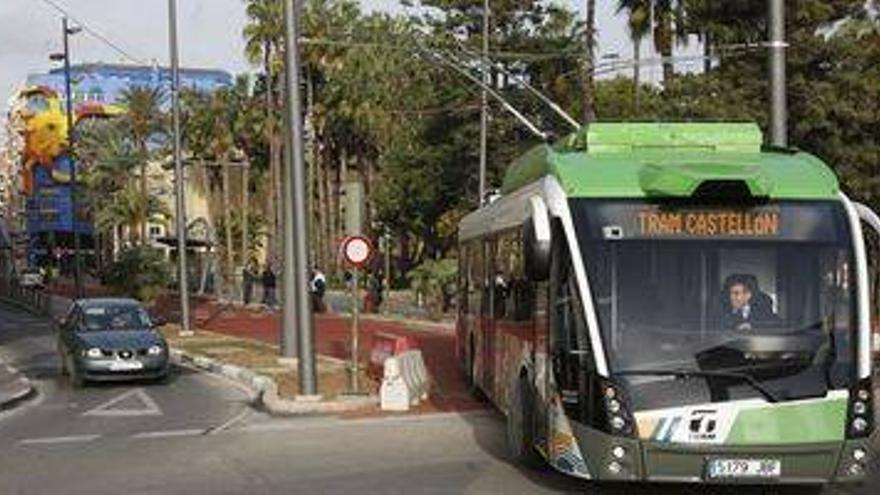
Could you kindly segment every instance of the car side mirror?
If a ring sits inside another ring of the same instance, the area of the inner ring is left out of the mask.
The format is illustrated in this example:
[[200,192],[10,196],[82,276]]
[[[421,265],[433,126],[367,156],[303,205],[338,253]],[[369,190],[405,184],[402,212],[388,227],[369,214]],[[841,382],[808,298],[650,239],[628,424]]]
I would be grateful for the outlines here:
[[157,316],[151,316],[151,320],[153,325],[153,328],[156,328],[161,327],[167,324],[168,322],[166,318],[160,315],[155,315]]
[[543,199],[534,195],[529,202],[529,216],[524,223],[522,229],[524,260],[526,276],[531,280],[538,282],[545,281],[549,278],[550,270],[552,239],[552,234],[549,211]]

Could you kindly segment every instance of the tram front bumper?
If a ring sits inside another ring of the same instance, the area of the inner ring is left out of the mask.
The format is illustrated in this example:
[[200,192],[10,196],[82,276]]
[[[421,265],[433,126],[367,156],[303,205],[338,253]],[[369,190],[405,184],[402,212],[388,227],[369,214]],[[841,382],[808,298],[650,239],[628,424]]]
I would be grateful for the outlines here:
[[[815,444],[770,445],[705,445],[660,443],[612,436],[591,428],[572,424],[591,479],[614,481],[638,481],[688,483],[799,484],[847,483],[865,481],[867,467],[874,461],[867,439]],[[779,471],[761,476],[739,475],[720,475],[709,467],[720,461],[741,461],[778,462]]]

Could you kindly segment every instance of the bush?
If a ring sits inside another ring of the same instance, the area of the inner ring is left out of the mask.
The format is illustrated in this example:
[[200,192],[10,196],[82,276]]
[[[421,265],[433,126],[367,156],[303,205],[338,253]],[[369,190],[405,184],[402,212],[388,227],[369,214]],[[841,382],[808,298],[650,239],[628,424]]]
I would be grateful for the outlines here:
[[151,304],[168,284],[170,280],[169,264],[162,251],[154,248],[140,246],[127,249],[121,252],[118,260],[107,267],[104,278],[111,287],[146,304]]
[[458,266],[456,259],[443,259],[441,260],[428,260],[411,270],[407,275],[417,299],[423,297],[430,314],[435,317],[447,312],[451,309],[456,290]]

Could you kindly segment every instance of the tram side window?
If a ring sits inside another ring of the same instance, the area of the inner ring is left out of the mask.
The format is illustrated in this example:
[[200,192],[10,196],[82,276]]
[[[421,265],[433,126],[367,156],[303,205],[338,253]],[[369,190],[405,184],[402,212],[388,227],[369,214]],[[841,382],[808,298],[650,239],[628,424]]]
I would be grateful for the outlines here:
[[494,259],[493,285],[494,307],[493,311],[495,319],[513,322],[522,322],[531,321],[534,310],[534,284],[528,280],[525,274],[521,237],[520,232],[515,229],[500,234],[496,240],[496,251]]
[[469,316],[476,318],[481,313],[481,299],[483,272],[482,244],[480,241],[473,241],[467,247],[466,252],[468,257],[467,284],[467,292],[466,296],[468,300],[466,305]]

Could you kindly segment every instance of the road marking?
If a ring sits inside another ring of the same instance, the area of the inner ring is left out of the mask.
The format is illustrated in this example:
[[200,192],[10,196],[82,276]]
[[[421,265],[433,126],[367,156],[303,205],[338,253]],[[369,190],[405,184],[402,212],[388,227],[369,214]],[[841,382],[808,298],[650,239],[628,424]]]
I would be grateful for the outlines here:
[[83,435],[65,436],[51,437],[27,439],[20,440],[18,443],[22,445],[60,444],[65,443],[87,442],[95,440],[101,436],[93,433],[93,435]]
[[171,430],[163,431],[145,432],[132,435],[132,439],[147,439],[166,438],[192,436],[200,436],[205,433],[205,429],[183,429],[179,430]]
[[[137,388],[129,391],[83,413],[82,416],[119,417],[154,416],[161,416],[163,413],[154,400],[141,388]],[[116,408],[114,406],[133,397],[137,399],[141,402],[141,407],[137,408]]]

